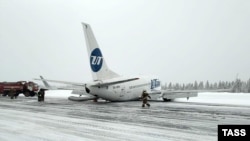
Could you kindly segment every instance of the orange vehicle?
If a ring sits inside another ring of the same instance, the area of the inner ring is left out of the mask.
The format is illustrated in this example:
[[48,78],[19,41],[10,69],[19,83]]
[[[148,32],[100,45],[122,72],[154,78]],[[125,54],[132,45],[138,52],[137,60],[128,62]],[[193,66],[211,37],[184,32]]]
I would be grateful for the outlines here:
[[16,82],[0,82],[0,96],[2,93],[2,96],[10,96],[11,90],[14,90],[16,94],[14,95],[17,96],[22,93],[23,94],[27,97],[31,96],[32,97],[36,95],[39,89],[38,84],[31,81],[27,82],[28,81],[20,81]]

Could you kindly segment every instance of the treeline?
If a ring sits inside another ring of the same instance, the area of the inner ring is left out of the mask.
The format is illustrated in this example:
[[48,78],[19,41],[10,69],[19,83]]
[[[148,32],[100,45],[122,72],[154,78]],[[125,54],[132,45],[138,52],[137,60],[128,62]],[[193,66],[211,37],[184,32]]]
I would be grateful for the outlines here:
[[227,81],[221,81],[213,83],[211,83],[208,81],[204,82],[202,81],[198,82],[196,81],[193,83],[189,83],[185,84],[181,83],[175,83],[169,82],[171,83],[164,83],[166,84],[161,87],[164,89],[182,90],[208,90],[225,89],[232,89],[232,92],[236,92],[236,93],[240,92],[245,93],[250,93],[250,79],[247,81],[243,81],[239,79],[235,79],[237,80],[231,82]]

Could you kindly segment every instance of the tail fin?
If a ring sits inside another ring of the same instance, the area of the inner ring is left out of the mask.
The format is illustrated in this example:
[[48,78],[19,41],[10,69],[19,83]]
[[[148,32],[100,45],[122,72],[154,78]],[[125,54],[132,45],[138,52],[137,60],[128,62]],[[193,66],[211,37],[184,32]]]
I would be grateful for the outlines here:
[[82,23],[85,36],[86,43],[89,57],[90,61],[90,65],[92,73],[93,80],[102,80],[114,78],[119,76],[118,74],[109,69],[101,52],[101,50],[100,50],[94,35],[93,33],[90,25],[85,23]]

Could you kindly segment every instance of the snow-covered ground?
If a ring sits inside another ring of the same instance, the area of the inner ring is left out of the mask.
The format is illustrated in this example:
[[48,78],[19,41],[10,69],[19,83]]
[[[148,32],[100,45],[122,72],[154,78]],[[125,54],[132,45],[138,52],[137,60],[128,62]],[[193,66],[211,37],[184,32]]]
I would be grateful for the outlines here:
[[13,100],[7,97],[0,97],[0,141],[34,141],[38,140],[55,141],[59,141],[106,140],[115,140],[119,141],[124,140],[132,141],[145,140],[156,141],[160,140],[165,141],[167,140],[176,141],[196,140],[217,141],[217,128],[218,124],[250,124],[250,94],[211,93],[200,93],[198,97],[188,99],[180,99],[170,102],[150,102],[151,108],[141,108],[141,101],[125,102],[107,102],[101,101],[97,103],[90,101],[80,102],[70,101],[66,98],[71,95],[71,91],[59,90],[61,91],[48,91],[46,94],[45,102],[37,102],[37,97],[29,98],[21,96]]
[[199,92],[198,97],[193,97],[188,100],[181,98],[183,99],[177,99],[174,101],[183,102],[190,102],[205,103],[222,104],[239,105],[245,105],[250,106],[250,94],[248,93],[200,93]]

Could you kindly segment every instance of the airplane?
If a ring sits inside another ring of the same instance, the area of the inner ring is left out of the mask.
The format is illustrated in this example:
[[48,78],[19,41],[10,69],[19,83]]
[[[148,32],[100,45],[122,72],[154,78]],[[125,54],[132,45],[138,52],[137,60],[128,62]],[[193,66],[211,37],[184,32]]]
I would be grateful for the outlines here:
[[89,82],[85,83],[68,82],[64,81],[53,80],[43,79],[41,76],[41,79],[34,79],[37,80],[42,80],[47,88],[47,89],[51,89],[46,81],[67,84],[78,87],[73,89],[72,94],[78,94],[80,97],[71,96],[67,99],[71,100],[78,101],[92,100],[96,100],[100,98],[109,101],[114,102],[118,102],[139,100],[144,89],[151,96],[151,100],[169,101],[176,98],[185,98],[194,97],[198,96],[198,92],[192,91],[167,91],[161,89],[161,82],[158,77],[146,76],[123,76],[111,70],[108,66],[94,35],[90,25],[86,23],[82,23],[84,33],[85,37],[91,71],[92,76],[93,80]]

